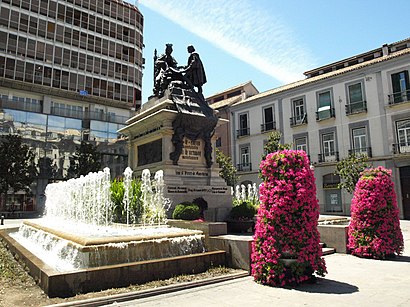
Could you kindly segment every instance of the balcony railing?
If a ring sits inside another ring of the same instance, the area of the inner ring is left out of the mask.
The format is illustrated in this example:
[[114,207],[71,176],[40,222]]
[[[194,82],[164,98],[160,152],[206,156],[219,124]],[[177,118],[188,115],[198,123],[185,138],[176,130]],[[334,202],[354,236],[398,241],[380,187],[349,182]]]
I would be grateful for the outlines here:
[[111,113],[107,113],[95,111],[89,111],[89,113],[85,115],[87,119],[105,121],[112,122],[121,124],[125,124],[126,120],[128,120],[128,117],[116,115]]
[[272,121],[273,122],[268,122],[261,124],[261,131],[262,133],[267,131],[276,130],[276,122]]
[[408,142],[404,142],[393,144],[393,153],[396,154],[405,154],[405,153],[409,154],[410,152],[410,141]]
[[0,109],[9,108],[7,109],[21,110],[25,111],[41,113],[42,111],[42,104],[43,103],[38,100],[37,99],[37,103],[33,103],[25,101],[6,99],[1,97],[0,102]]
[[124,116],[120,116],[110,113],[108,113],[93,111],[84,112],[83,110],[74,110],[70,108],[63,107],[59,107],[51,106],[51,114],[59,116],[75,118],[80,119],[87,119],[105,121],[115,123],[124,124],[128,118]]
[[360,101],[352,103],[345,105],[346,116],[347,115],[358,113],[367,112],[367,102],[365,101]]
[[335,151],[326,153],[318,154],[318,161],[319,163],[328,162],[334,162],[339,161],[339,152]]
[[243,128],[236,130],[237,138],[244,136],[250,135],[250,128]]
[[335,116],[335,108],[327,107],[322,107],[321,109],[320,107],[316,113],[316,120],[318,121],[327,119],[336,117]]
[[290,119],[290,126],[292,127],[304,124],[308,124],[307,115],[305,112],[302,116],[298,116],[292,117]]
[[52,106],[51,109],[51,114],[53,115],[67,117],[75,118],[80,119],[84,118],[84,112],[81,110],[75,110],[68,108]]
[[359,154],[367,155],[367,157],[371,158],[372,156],[372,148],[370,147],[365,147],[363,148],[355,148],[351,149],[348,151],[349,155],[355,154],[356,155],[361,155]]
[[410,101],[410,89],[407,89],[407,90],[399,92],[396,92],[390,95],[388,95],[388,99],[389,105],[398,104]]
[[247,163],[243,164],[237,164],[237,167],[236,167],[238,171],[242,172],[243,171],[252,171],[252,164],[250,163]]

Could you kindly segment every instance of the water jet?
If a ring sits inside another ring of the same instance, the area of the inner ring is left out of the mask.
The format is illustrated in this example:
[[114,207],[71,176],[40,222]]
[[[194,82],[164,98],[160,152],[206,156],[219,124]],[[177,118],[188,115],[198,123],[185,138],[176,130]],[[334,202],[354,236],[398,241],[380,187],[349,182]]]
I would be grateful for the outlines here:
[[[129,224],[130,217],[127,211],[127,224],[118,224],[112,223],[113,206],[110,200],[109,185],[110,181],[109,170],[105,168],[104,172],[92,173],[81,178],[61,183],[50,184],[46,190],[47,201],[45,217],[34,222],[26,220],[20,228],[0,231],[0,237],[6,244],[11,252],[26,264],[30,273],[49,297],[65,297],[87,292],[145,282],[152,280],[171,277],[175,275],[206,271],[211,265],[225,265],[225,252],[219,251],[207,252],[204,243],[204,235],[201,231],[177,228],[166,225],[166,213],[164,207],[169,201],[162,196],[163,185],[162,172],[157,172],[152,183],[148,169],[143,172],[143,202],[146,210],[141,225]],[[125,196],[123,201],[128,202],[130,197]],[[131,174],[128,169],[125,174]],[[124,207],[130,207],[125,202]]]

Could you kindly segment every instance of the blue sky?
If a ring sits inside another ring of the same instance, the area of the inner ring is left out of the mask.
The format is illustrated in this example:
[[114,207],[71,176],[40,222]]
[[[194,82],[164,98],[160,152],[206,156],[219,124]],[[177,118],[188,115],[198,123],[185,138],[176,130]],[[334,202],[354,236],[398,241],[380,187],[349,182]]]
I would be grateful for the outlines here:
[[143,104],[152,93],[153,57],[154,49],[158,49],[158,54],[163,54],[166,43],[173,43],[173,54],[179,65],[186,65],[188,54],[185,48],[190,44],[194,45],[204,64],[208,81],[203,87],[204,95],[209,96],[241,83],[251,80],[258,90],[262,92],[304,78],[303,72],[321,66],[377,48],[386,43],[392,43],[410,37],[410,20],[408,16],[410,9],[410,0],[384,1],[356,0],[333,1],[329,0],[298,1],[294,0],[281,1],[273,0],[138,0],[137,5],[144,16],[144,55],[146,62],[143,79]]

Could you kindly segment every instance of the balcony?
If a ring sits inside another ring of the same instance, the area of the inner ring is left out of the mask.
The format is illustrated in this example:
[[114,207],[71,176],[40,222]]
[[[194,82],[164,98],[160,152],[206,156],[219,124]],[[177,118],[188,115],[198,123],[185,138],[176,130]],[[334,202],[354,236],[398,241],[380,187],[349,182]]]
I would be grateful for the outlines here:
[[250,163],[246,163],[244,164],[237,164],[237,167],[236,167],[239,172],[253,171],[252,170],[252,164]]
[[319,108],[317,112],[316,113],[316,121],[319,121],[335,117],[335,108],[331,108],[330,106],[327,106]]
[[58,107],[52,106],[51,108],[51,112],[49,112],[53,115],[67,117],[75,118],[79,119],[83,119],[84,117],[84,112],[81,110],[74,110],[70,108]]
[[363,148],[354,148],[349,150],[348,153],[350,155],[365,155],[370,158],[372,157],[372,148],[370,147],[367,147]]
[[339,161],[339,152],[333,151],[334,152],[329,152],[322,154],[318,154],[318,161],[319,163],[330,162],[335,162]]
[[250,135],[250,128],[243,128],[236,130],[236,132],[237,138],[245,136]]
[[307,113],[305,113],[301,116],[297,116],[293,117],[290,118],[290,126],[293,127],[308,123],[307,117]]
[[41,113],[42,111],[42,101],[37,100],[37,103],[28,102],[28,101],[17,100],[13,100],[4,98],[0,98],[0,109],[9,109],[26,111],[33,112]]
[[360,101],[352,103],[345,105],[346,116],[347,115],[359,113],[367,112],[367,102],[365,101]]
[[269,131],[276,130],[276,122],[272,121],[273,122],[268,122],[261,124],[261,133]]
[[112,113],[107,113],[95,111],[91,111],[85,112],[82,110],[76,110],[69,108],[63,107],[59,107],[51,106],[51,114],[53,115],[73,118],[80,119],[85,119],[103,121],[109,122],[113,123],[124,124],[128,118],[128,117],[116,115]]
[[410,89],[407,90],[399,92],[396,92],[390,95],[388,95],[388,101],[389,105],[393,105],[403,103],[410,101]]
[[396,154],[410,154],[410,140],[409,142],[405,142],[393,144],[393,153]]

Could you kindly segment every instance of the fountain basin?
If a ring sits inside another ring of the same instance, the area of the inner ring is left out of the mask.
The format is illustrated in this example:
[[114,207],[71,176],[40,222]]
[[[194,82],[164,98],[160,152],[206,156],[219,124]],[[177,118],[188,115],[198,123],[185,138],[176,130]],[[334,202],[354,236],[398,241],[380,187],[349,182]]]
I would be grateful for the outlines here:
[[226,265],[226,256],[224,251],[203,252],[163,258],[114,264],[88,268],[82,268],[64,272],[59,271],[49,265],[47,261],[43,261],[15,240],[10,234],[19,231],[15,228],[0,231],[0,238],[7,245],[9,250],[20,260],[24,262],[29,270],[30,275],[32,275],[46,294],[50,297],[68,297],[76,294],[107,289],[114,287],[123,287],[132,284],[137,284],[155,280],[169,278],[176,275],[183,274],[199,273],[205,271],[212,266]]

